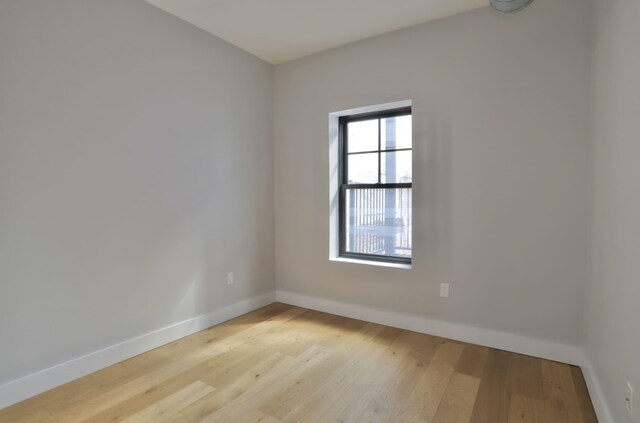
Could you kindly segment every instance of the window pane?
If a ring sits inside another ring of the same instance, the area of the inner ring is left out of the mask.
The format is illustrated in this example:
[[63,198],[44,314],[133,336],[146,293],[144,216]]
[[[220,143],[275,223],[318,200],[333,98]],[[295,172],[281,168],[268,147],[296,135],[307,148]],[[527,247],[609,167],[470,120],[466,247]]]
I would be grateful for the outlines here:
[[347,189],[345,193],[346,198],[345,217],[346,226],[345,241],[345,251],[351,253],[367,254],[394,257],[410,258],[412,250],[411,228],[412,224],[412,191],[410,187],[400,189]]
[[410,115],[381,119],[381,149],[393,149],[412,148],[412,116]]
[[408,183],[412,182],[412,151],[403,151],[382,153],[381,160],[381,177],[382,183]]
[[378,119],[370,120],[354,122],[349,122],[347,125],[347,148],[349,153],[368,151],[374,151],[378,150]]
[[364,154],[348,155],[348,183],[378,183],[378,153],[366,153]]

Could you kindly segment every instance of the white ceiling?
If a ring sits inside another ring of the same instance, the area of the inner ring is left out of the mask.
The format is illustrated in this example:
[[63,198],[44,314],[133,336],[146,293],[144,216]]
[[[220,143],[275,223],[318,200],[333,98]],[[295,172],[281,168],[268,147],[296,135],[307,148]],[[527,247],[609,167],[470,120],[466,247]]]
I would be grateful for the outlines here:
[[273,64],[277,64],[355,41],[488,5],[489,0],[147,0],[148,2]]

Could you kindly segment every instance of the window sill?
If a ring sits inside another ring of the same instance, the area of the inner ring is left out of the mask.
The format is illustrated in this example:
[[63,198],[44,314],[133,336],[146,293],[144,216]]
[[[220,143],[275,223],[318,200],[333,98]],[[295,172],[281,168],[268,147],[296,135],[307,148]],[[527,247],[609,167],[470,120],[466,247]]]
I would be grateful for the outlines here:
[[385,262],[381,261],[365,260],[349,258],[341,257],[334,257],[329,259],[332,261],[365,265],[384,267],[400,269],[408,270],[412,269],[412,265],[410,264]]

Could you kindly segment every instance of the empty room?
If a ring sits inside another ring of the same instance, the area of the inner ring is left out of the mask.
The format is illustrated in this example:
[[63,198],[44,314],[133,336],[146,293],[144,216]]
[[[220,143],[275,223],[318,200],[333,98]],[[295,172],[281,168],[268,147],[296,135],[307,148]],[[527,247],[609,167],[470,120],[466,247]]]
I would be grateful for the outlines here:
[[0,0],[0,423],[152,422],[611,423],[640,423],[640,0]]

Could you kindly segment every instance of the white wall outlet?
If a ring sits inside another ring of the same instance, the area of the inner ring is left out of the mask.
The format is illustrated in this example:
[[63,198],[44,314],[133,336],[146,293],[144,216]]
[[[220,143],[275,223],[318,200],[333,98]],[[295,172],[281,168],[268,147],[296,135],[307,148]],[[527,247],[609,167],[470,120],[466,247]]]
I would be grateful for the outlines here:
[[231,285],[234,284],[235,280],[234,279],[234,273],[232,272],[228,272],[227,275],[227,285]]
[[630,418],[634,417],[633,416],[633,401],[634,389],[631,383],[627,382],[627,386],[626,405],[627,412]]
[[441,284],[440,285],[440,297],[447,298],[449,297],[449,284],[447,283],[443,283]]

